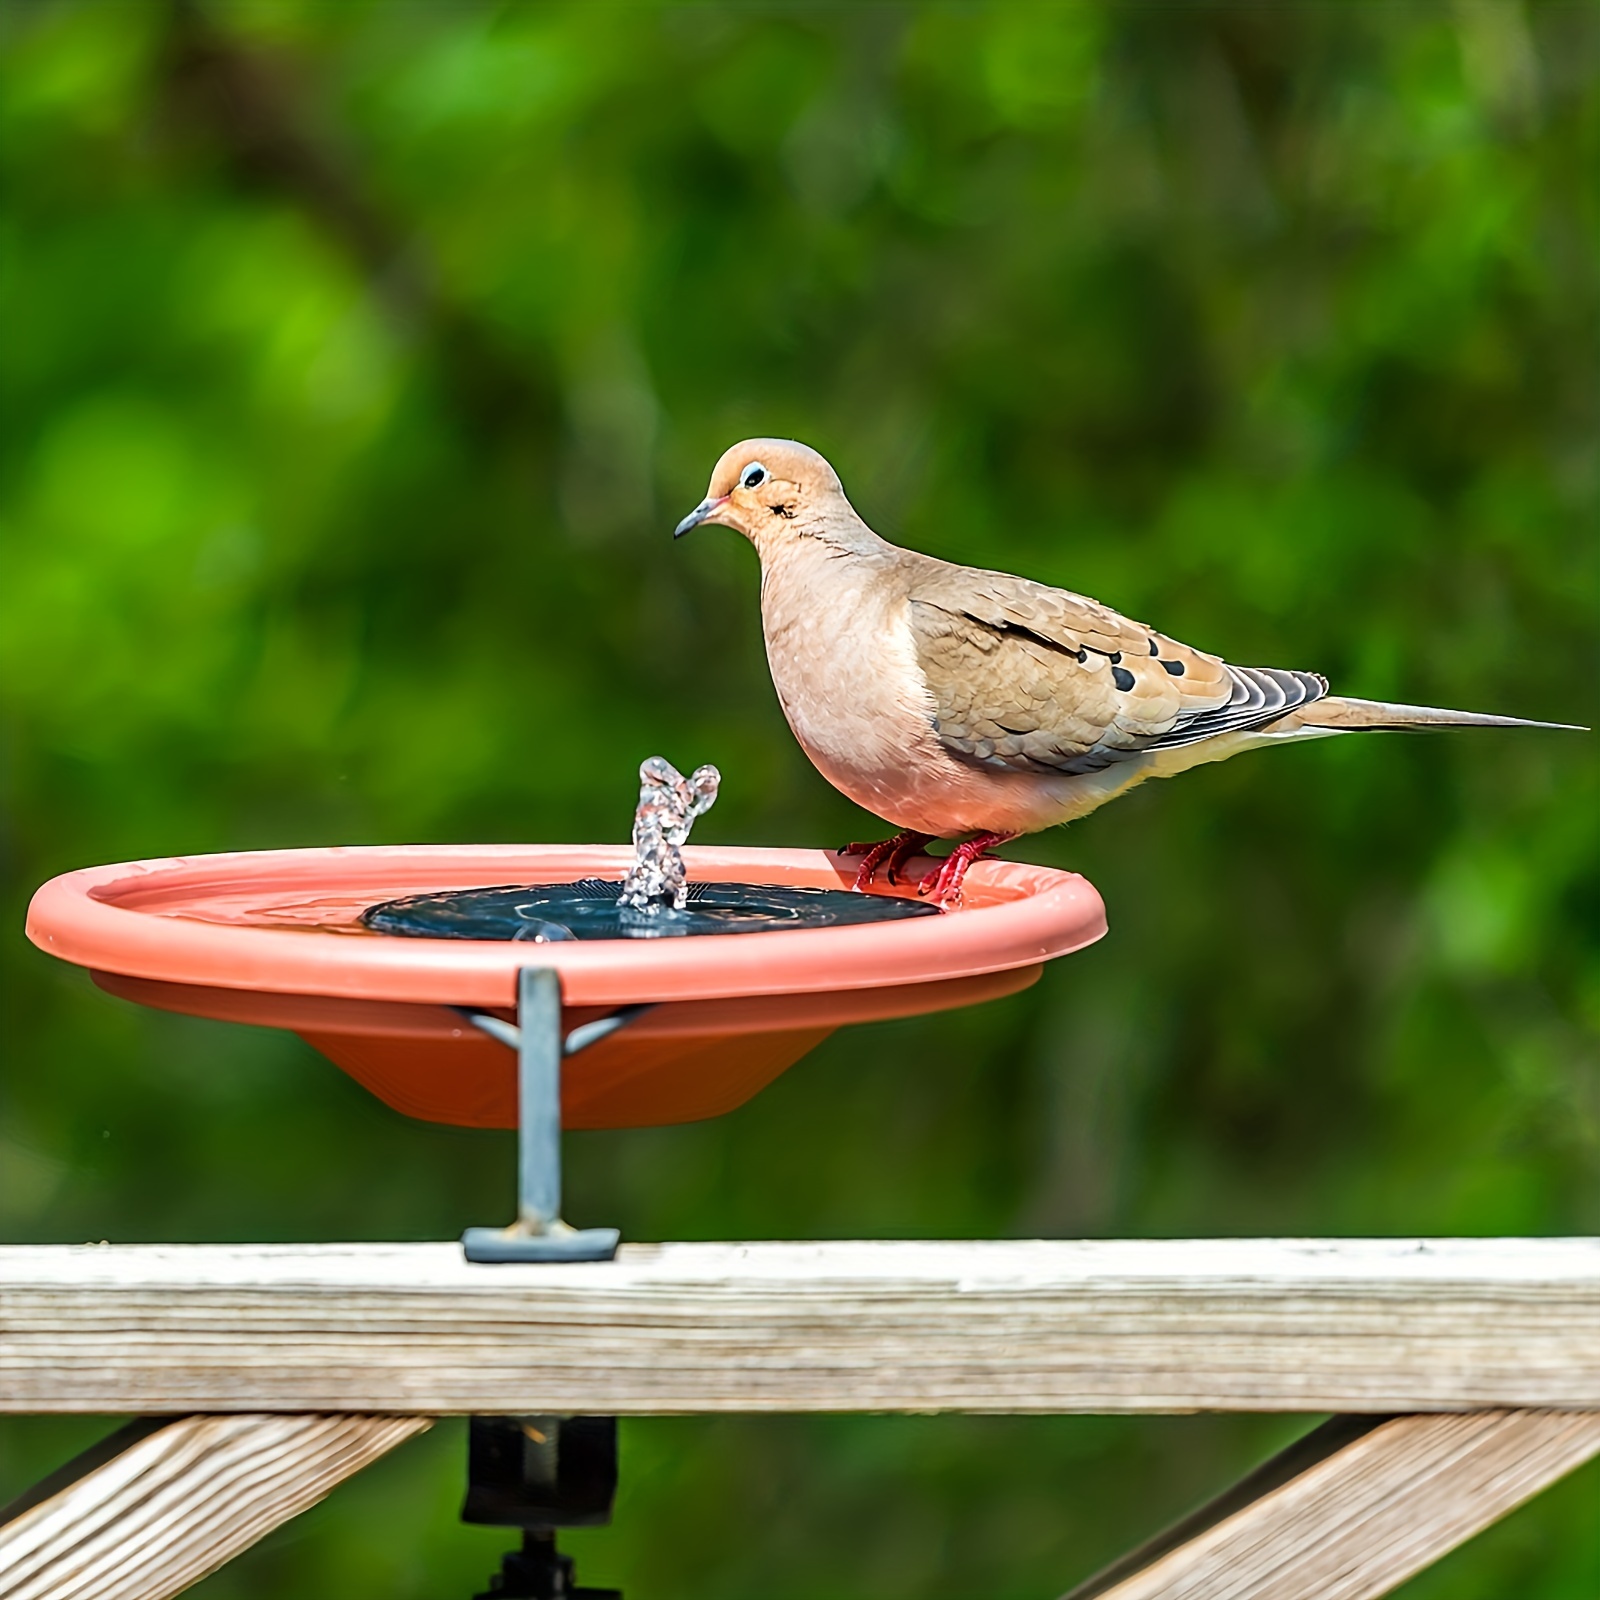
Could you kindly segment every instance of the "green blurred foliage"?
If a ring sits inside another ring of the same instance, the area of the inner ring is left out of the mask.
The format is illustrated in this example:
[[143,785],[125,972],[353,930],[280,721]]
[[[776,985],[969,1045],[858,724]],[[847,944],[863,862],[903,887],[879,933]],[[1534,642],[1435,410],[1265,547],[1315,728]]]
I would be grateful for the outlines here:
[[[24,944],[25,898],[49,874],[104,859],[317,842],[624,838],[639,759],[716,760],[727,780],[705,840],[833,844],[873,828],[809,768],[782,724],[761,654],[752,556],[727,533],[667,538],[724,446],[747,433],[794,434],[828,452],[869,521],[919,548],[1084,589],[1233,660],[1321,668],[1354,693],[1596,723],[1597,14],[1591,5],[630,5],[391,0],[7,0],[3,28],[0,527],[6,1021],[0,1227],[11,1240],[446,1237],[508,1209],[510,1137],[405,1123],[290,1038],[132,1010]],[[694,1128],[572,1136],[570,1215],[635,1237],[1535,1233],[1600,1229],[1600,775],[1593,738],[1497,733],[1351,739],[1198,771],[1016,852],[1086,872],[1107,898],[1113,935],[1007,1003],[841,1034],[739,1114]],[[617,1525],[574,1538],[586,1577],[648,1596],[1052,1595],[1303,1428],[1301,1419],[797,1418],[629,1422]],[[493,1567],[503,1536],[456,1526],[461,1425],[446,1423],[199,1588],[210,1596],[467,1594]],[[1592,1596],[1600,1576],[1593,1467],[1414,1582],[1414,1600]],[[110,1424],[13,1418],[0,1427],[0,1498]]]

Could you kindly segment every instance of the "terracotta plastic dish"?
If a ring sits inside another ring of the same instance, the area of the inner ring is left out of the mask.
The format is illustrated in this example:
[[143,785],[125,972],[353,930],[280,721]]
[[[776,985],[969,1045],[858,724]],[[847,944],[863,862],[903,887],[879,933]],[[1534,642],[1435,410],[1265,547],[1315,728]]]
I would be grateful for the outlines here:
[[[272,851],[124,863],[70,872],[43,885],[30,905],[26,933],[41,949],[88,969],[102,989],[147,1005],[206,1017],[291,1029],[396,1110],[426,1120],[490,1128],[517,1126],[515,1056],[451,1008],[473,1008],[512,1018],[517,970],[534,962],[558,970],[567,1028],[640,1002],[654,1007],[568,1062],[562,1076],[563,1123],[574,1128],[656,1125],[710,1118],[738,1107],[842,1024],[939,1011],[1014,992],[1036,981],[1043,962],[1091,944],[1106,932],[1103,903],[1091,884],[1075,874],[1010,862],[981,861],[967,877],[963,907],[945,915],[858,926],[771,931],[746,936],[544,944],[390,937],[368,932],[357,921],[366,907],[401,896],[455,888],[622,877],[633,860],[630,846],[410,846]],[[817,851],[692,847],[684,852],[691,880],[841,887],[853,878],[854,863]]]

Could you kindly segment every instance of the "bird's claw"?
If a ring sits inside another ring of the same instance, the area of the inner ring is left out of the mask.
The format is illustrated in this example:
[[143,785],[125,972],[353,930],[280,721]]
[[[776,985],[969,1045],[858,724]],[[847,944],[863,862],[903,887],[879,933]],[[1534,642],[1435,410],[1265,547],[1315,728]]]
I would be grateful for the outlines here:
[[929,842],[932,836],[911,830],[906,830],[885,841],[849,844],[839,853],[848,856],[862,855],[863,859],[852,887],[854,892],[868,892],[880,867],[887,863],[885,877],[890,886],[899,886],[899,870]]
[[916,888],[918,896],[930,901],[942,910],[952,910],[960,903],[962,883],[971,858],[954,851],[923,877]]
[[923,877],[916,890],[919,896],[928,899],[942,910],[953,910],[960,904],[965,877],[973,862],[985,856],[996,846],[1016,837],[1015,833],[981,833],[955,847],[938,866]]
[[[1017,836],[1012,833],[984,832],[954,847],[945,859],[921,877],[916,893],[945,911],[960,904],[963,881],[972,863],[997,846]],[[900,871],[934,836],[912,830],[905,830],[885,841],[849,844],[839,854],[863,857],[852,888],[857,892],[868,892],[880,868],[885,868],[886,881],[893,886],[900,885]]]

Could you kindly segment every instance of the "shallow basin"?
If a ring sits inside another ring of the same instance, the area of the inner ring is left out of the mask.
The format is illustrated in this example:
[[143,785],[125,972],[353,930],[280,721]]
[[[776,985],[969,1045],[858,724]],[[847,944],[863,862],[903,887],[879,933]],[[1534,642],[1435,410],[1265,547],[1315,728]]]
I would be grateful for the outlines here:
[[[783,929],[753,935],[542,943],[387,936],[361,925],[362,913],[382,902],[454,889],[620,878],[634,861],[631,846],[395,846],[254,852],[123,863],[67,873],[42,886],[30,905],[26,932],[38,947],[81,966],[111,993],[157,1008],[292,1030],[392,1107],[416,1118],[467,1126],[516,1127],[515,1056],[469,1023],[455,1007],[512,1017],[518,968],[537,963],[560,973],[566,1028],[633,1004],[654,1007],[565,1063],[562,1081],[563,1123],[573,1129],[657,1125],[709,1118],[737,1108],[842,1024],[940,1011],[1015,992],[1036,981],[1044,961],[1094,943],[1107,929],[1100,895],[1079,875],[1012,862],[980,861],[966,878],[963,906],[949,913],[862,925]],[[690,880],[839,889],[854,880],[855,861],[819,851],[693,847],[683,851]]]

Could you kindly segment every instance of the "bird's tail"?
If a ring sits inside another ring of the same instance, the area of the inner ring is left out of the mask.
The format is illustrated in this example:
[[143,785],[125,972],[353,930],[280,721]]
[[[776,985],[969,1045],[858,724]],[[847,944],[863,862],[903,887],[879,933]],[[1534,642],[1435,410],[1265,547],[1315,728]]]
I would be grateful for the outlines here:
[[1540,721],[1499,715],[1374,701],[1338,696],[1326,696],[1303,706],[1263,731],[1276,733],[1301,728],[1337,732],[1363,730],[1411,730],[1438,727],[1512,727],[1590,731],[1580,725]]

